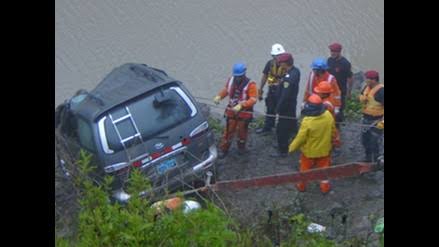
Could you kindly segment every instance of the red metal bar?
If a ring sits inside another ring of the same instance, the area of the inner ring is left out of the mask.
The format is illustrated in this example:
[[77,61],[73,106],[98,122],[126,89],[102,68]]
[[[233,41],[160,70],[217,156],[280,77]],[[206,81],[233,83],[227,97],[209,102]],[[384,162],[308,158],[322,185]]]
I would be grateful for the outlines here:
[[321,169],[314,169],[304,172],[292,172],[266,176],[244,179],[220,181],[212,185],[212,189],[216,191],[221,190],[235,190],[256,187],[271,186],[292,183],[296,183],[300,181],[308,182],[318,180],[336,179],[340,178],[357,176],[373,170],[374,163],[349,163],[347,164],[339,165]]

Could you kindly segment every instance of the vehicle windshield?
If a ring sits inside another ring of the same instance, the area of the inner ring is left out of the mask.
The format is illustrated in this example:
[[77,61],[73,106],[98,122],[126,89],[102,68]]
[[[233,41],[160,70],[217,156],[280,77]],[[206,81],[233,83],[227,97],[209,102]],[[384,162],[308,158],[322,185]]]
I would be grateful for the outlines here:
[[[125,146],[129,146],[135,141],[140,139],[135,136],[139,131],[144,141],[159,134],[184,122],[196,114],[196,109],[192,102],[182,90],[178,87],[167,86],[169,87],[156,89],[135,100],[111,110],[105,115],[104,128],[105,138],[109,149],[115,151],[119,151],[123,149],[120,139],[125,140]],[[119,137],[114,126],[116,126],[120,136]],[[132,117],[132,122],[129,113]]]

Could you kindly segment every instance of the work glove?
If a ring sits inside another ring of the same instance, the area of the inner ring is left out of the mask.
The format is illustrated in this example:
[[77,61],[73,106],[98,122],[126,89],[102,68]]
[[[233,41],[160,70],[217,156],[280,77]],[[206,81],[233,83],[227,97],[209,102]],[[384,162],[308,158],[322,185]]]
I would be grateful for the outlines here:
[[241,104],[237,104],[234,108],[233,106],[233,111],[238,112],[242,109],[242,105]]
[[216,105],[218,105],[220,103],[221,99],[221,97],[217,95],[218,96],[215,96],[213,100]]
[[379,129],[384,129],[384,120],[382,120],[376,124],[376,127]]
[[263,99],[263,89],[259,89],[258,92],[259,100],[262,101]]

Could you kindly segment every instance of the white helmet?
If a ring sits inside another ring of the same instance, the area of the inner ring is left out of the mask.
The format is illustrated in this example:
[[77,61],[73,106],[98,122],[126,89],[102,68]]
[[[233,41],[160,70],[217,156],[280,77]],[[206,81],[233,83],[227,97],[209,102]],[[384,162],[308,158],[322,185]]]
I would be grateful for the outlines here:
[[284,53],[285,53],[285,51],[284,47],[280,44],[277,43],[272,45],[271,55],[278,55]]
[[186,214],[191,212],[194,211],[201,209],[201,204],[196,201],[190,200],[185,200],[183,204],[183,213]]

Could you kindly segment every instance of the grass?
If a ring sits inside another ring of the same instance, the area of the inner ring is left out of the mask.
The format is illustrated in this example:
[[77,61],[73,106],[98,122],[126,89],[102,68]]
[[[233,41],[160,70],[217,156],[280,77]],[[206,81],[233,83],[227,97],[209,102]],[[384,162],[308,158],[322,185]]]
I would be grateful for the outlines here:
[[209,128],[213,131],[215,135],[221,134],[223,130],[223,127],[221,123],[221,120],[214,118],[209,116],[208,119]]
[[260,116],[255,118],[250,122],[249,127],[249,128],[253,128],[255,129],[262,128],[264,125],[265,118],[264,116]]

